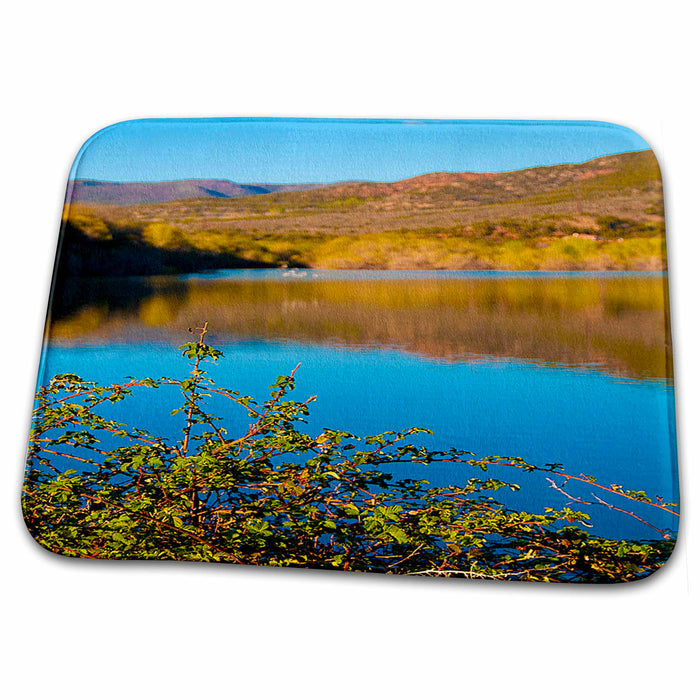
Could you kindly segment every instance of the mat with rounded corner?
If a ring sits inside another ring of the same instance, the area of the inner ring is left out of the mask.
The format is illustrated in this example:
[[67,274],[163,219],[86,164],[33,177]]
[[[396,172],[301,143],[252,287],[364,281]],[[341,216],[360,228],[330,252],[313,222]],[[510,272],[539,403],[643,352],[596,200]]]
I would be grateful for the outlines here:
[[81,558],[186,560],[441,577],[572,582],[619,582],[643,578],[665,563],[675,543],[679,511],[663,197],[658,163],[645,140],[627,128],[603,122],[545,122],[265,119],[168,119],[125,122],[106,128],[87,141],[71,171],[61,226],[23,488],[23,513],[30,532],[40,545],[62,555]]

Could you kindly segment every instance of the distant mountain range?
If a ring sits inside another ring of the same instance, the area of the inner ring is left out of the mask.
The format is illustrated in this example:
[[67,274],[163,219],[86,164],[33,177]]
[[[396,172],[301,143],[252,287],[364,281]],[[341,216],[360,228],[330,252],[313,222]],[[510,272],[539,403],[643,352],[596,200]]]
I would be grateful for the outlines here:
[[394,208],[414,210],[427,205],[475,205],[492,204],[556,192],[569,199],[584,190],[596,189],[598,195],[618,193],[621,189],[640,188],[646,190],[660,187],[658,168],[653,154],[649,150],[601,157],[581,164],[565,164],[498,173],[432,172],[393,182],[354,181],[323,183],[287,184],[238,183],[221,179],[195,179],[154,182],[116,182],[80,179],[71,182],[70,200],[75,203],[98,205],[134,206],[166,204],[180,200],[219,200],[223,202],[258,195],[277,195],[276,202],[290,208],[316,206],[339,199],[357,199],[365,201],[386,201]]
[[117,182],[79,179],[72,181],[71,201],[79,203],[90,204],[107,204],[128,205],[162,203],[183,199],[204,198],[222,198],[227,199],[253,195],[306,190],[325,187],[328,185],[315,183],[303,184],[240,184],[228,180],[210,179],[195,179],[153,182]]

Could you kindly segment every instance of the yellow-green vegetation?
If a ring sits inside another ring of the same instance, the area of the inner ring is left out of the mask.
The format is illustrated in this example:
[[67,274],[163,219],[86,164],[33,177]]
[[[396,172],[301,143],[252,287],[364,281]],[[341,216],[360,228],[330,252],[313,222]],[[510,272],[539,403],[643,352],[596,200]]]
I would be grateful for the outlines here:
[[[68,206],[65,213],[66,227],[83,247],[80,254],[90,256],[96,249],[128,251],[151,262],[135,274],[226,267],[297,267],[338,269],[653,270],[665,269],[663,201],[658,165],[651,151],[603,157],[581,165],[564,165],[498,174],[436,173],[394,183],[354,183],[311,190],[275,193],[226,199],[212,198],[127,206]],[[112,273],[120,271],[100,268],[94,274]],[[105,265],[103,255],[90,263]]]
[[497,241],[445,234],[439,237],[419,232],[388,232],[353,237],[339,236],[325,241],[314,250],[308,266],[327,269],[438,269],[565,270],[659,270],[665,267],[664,251],[661,238],[634,238],[617,241],[601,241],[568,236],[559,239],[503,240]]

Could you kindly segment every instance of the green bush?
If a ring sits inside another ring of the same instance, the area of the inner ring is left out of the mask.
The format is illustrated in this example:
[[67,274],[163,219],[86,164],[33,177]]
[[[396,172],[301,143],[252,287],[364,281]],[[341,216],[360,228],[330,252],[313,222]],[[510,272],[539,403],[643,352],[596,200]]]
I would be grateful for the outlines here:
[[[206,323],[198,339],[180,348],[193,367],[184,380],[141,378],[103,387],[72,374],[57,375],[37,393],[23,497],[23,511],[29,531],[42,546],[63,555],[88,558],[193,560],[390,573],[547,581],[609,582],[634,580],[650,574],[667,559],[673,546],[672,536],[614,501],[618,499],[674,513],[674,504],[652,501],[642,492],[597,484],[593,477],[564,474],[559,465],[537,467],[518,459],[499,457],[478,458],[462,450],[431,451],[407,440],[426,430],[415,428],[361,438],[341,430],[327,429],[315,437],[301,430],[314,397],[300,402],[289,399],[295,373],[277,378],[265,403],[215,385],[202,368],[205,361],[218,361],[223,354],[205,343]],[[534,513],[509,509],[494,497],[499,490],[520,488],[485,474],[495,466],[512,468],[527,478],[542,472],[555,488],[577,503],[613,509],[641,520],[656,532],[656,540],[616,541],[588,534],[589,515],[565,507]],[[183,400],[171,413],[182,417],[182,437],[176,440],[115,422],[104,415],[104,407],[129,398],[134,391],[172,391]],[[463,465],[465,477],[460,485],[437,488],[425,480],[395,479],[384,470],[391,464],[433,465],[446,462]],[[246,414],[251,424],[244,433],[230,438],[221,420],[206,411],[206,399],[218,396]],[[579,482],[599,491],[600,499],[576,497],[564,491]]]
[[160,222],[147,224],[143,229],[142,234],[142,239],[144,243],[155,248],[174,249],[181,248],[185,242],[185,238],[181,231],[170,225],[165,223]]

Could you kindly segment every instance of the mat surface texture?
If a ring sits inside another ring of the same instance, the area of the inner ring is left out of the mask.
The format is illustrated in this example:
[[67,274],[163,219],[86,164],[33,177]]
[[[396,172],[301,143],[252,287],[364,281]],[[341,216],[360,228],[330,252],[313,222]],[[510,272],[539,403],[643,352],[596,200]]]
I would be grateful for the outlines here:
[[647,577],[666,562],[674,546],[680,517],[662,183],[657,161],[643,138],[623,127],[603,122],[549,122],[251,119],[125,121],[96,133],[78,154],[68,182],[37,387],[22,500],[25,522],[36,542],[52,552],[76,558],[181,560],[442,577],[563,582],[624,582]]

